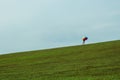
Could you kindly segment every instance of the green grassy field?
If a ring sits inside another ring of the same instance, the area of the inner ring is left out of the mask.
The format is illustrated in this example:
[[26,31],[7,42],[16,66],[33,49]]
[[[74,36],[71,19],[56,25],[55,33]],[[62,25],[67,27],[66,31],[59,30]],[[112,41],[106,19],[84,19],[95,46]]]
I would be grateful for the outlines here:
[[17,53],[10,54],[0,55],[0,80],[120,80],[120,40],[118,40],[116,41],[104,42],[100,43],[84,45],[80,46],[79,45],[77,46],[66,47],[53,49],[43,50],[33,51]]

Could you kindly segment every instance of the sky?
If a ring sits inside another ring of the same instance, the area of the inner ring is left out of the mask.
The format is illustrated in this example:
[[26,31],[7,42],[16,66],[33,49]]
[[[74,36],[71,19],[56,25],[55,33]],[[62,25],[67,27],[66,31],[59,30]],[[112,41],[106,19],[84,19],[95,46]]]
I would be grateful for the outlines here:
[[106,41],[116,40],[120,40],[120,0],[0,0],[0,54],[12,53],[16,52],[27,51],[44,49],[68,46],[79,45],[83,44],[82,43],[81,37],[86,36],[89,38],[86,43],[88,44]]

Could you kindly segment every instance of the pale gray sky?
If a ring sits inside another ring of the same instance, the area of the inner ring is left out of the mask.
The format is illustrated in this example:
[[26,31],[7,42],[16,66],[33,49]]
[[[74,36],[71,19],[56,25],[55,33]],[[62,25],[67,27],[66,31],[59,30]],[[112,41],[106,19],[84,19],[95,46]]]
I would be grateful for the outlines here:
[[86,42],[89,43],[100,42],[104,41],[115,40],[120,39],[120,0],[0,0],[0,52],[1,54],[6,53],[16,52],[29,50],[33,50],[50,48],[57,47],[74,45],[78,45],[82,43],[81,39],[83,35],[84,36],[88,36],[89,38],[90,39]]

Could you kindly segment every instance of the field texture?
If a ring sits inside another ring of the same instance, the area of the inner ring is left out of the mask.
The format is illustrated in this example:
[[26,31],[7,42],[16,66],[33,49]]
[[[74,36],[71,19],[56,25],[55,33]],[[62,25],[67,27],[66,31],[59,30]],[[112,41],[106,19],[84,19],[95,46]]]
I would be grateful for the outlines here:
[[0,55],[0,80],[120,80],[120,40],[118,40],[116,41],[105,42],[94,44],[89,44],[87,45],[66,47],[53,49],[43,50],[33,51],[17,53],[10,54]]

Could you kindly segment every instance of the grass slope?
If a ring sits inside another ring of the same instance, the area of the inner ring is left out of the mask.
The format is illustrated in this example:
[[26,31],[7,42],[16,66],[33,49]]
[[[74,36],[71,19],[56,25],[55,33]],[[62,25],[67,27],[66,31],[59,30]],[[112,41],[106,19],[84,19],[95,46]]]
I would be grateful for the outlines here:
[[24,52],[12,54],[0,55],[0,80],[120,80],[120,40],[117,41],[105,42],[94,44],[85,45],[79,46],[75,46],[60,48],[44,50],[32,51],[28,52]]

